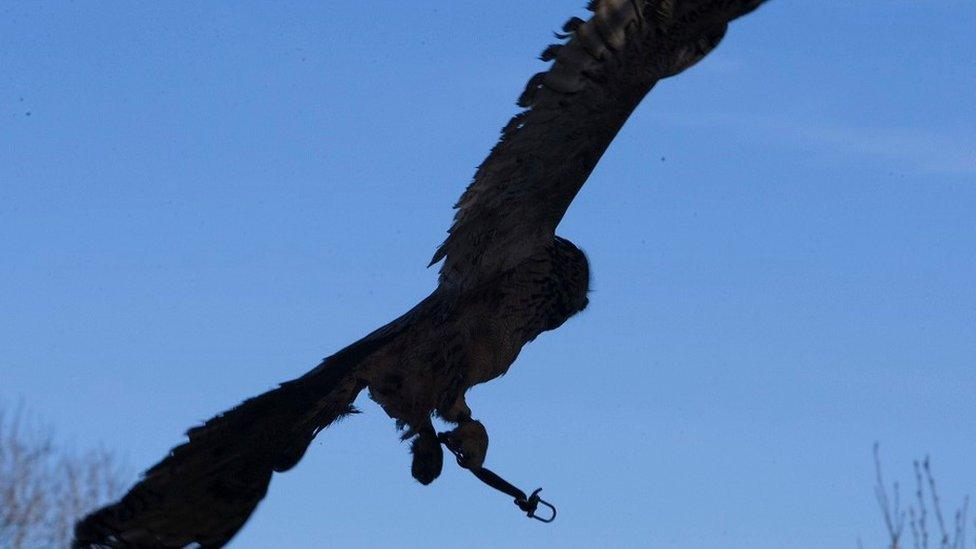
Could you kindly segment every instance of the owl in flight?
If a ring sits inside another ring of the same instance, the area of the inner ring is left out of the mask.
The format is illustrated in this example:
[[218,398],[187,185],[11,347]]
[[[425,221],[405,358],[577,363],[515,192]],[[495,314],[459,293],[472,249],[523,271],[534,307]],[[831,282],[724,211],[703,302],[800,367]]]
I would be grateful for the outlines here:
[[[464,400],[470,387],[504,375],[525,345],[544,332],[555,329],[588,305],[588,259],[573,243],[554,234],[570,204],[623,124],[657,81],[680,73],[706,56],[724,37],[729,22],[756,9],[764,0],[597,0],[589,2],[590,19],[571,18],[563,28],[562,43],[550,45],[540,57],[552,65],[531,78],[517,102],[524,110],[514,116],[460,198],[448,236],[432,258],[431,265],[442,262],[435,291],[406,313],[329,357],[308,373],[252,398],[188,431],[188,440],[147,471],[123,498],[80,519],[75,530],[75,547],[222,547],[239,531],[265,495],[274,472],[286,472],[298,463],[317,434],[339,418],[354,411],[352,404],[363,388],[397,424],[411,443],[413,478],[426,485],[439,476],[443,460],[442,443],[455,454],[460,465],[482,476],[489,435]],[[457,428],[438,435],[430,418],[436,415]]]

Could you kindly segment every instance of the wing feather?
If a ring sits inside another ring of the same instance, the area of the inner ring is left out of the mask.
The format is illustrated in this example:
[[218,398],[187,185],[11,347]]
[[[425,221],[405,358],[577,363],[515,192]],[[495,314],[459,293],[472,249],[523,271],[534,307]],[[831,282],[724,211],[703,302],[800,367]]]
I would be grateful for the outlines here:
[[396,343],[398,337],[420,321],[437,302],[436,292],[402,316],[324,360],[313,370],[272,390],[252,398],[188,431],[186,442],[172,449],[165,458],[145,472],[142,478],[118,501],[93,512],[76,523],[74,547],[145,547],[178,548],[193,544],[203,547],[222,547],[240,530],[267,492],[273,473],[286,471],[296,466],[319,431],[356,410],[351,405],[364,386],[356,374],[371,355]]
[[468,288],[517,264],[554,237],[554,231],[572,201],[632,111],[658,80],[677,74],[697,62],[716,46],[725,33],[728,22],[755,9],[766,0],[596,0],[588,5],[593,14],[589,21],[573,18],[564,26],[566,42],[548,47],[540,58],[554,61],[549,69],[532,77],[518,102],[524,109],[504,127],[500,141],[477,170],[474,179],[455,206],[457,210],[447,238],[434,255],[430,265],[442,260],[441,281]]

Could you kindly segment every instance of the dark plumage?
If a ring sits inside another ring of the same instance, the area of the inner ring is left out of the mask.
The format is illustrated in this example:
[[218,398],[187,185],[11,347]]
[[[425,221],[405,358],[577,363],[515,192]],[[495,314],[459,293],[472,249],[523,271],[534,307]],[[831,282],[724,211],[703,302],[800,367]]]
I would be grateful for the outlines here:
[[222,546],[236,534],[264,496],[273,473],[288,470],[299,461],[318,432],[353,410],[351,404],[363,388],[405,430],[404,439],[412,439],[412,475],[426,485],[439,475],[444,457],[430,418],[434,414],[459,426],[445,438],[462,452],[465,467],[481,467],[489,442],[483,424],[473,419],[463,397],[470,387],[505,374],[525,344],[545,331],[552,330],[586,307],[589,278],[587,259],[577,247],[554,233],[569,205],[631,112],[658,80],[679,73],[705,56],[724,36],[728,22],[755,9],[763,0],[600,0],[589,3],[593,15],[587,22],[574,17],[564,26],[567,42],[547,48],[541,58],[555,62],[548,70],[532,77],[518,103],[527,109],[514,117],[460,199],[449,234],[430,264],[443,261],[438,288],[409,312],[328,358],[307,374],[251,399],[187,432],[188,441],[175,448],[118,502],[92,513],[77,524],[75,546],[157,547]]

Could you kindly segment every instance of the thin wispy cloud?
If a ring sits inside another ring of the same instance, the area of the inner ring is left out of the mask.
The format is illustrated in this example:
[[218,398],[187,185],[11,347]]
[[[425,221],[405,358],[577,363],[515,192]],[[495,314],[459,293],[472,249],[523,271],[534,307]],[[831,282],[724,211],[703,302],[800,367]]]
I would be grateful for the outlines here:
[[861,126],[832,121],[744,114],[657,114],[656,119],[669,124],[702,127],[707,126],[731,129],[756,139],[772,140],[777,142],[792,141],[806,147],[837,155],[888,162],[901,168],[910,167],[925,173],[948,175],[976,175],[976,139],[938,133],[927,129]]
[[806,138],[850,152],[882,158],[909,162],[923,171],[956,175],[967,174],[976,175],[976,142],[967,142],[924,130],[893,128],[881,128],[842,126],[815,125],[801,130]]

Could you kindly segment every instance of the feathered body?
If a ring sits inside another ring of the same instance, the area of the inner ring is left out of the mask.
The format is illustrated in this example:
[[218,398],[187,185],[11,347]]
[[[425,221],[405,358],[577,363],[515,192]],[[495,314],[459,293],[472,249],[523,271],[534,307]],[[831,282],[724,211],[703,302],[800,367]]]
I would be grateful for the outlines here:
[[447,420],[457,420],[465,391],[474,385],[488,381],[506,373],[524,345],[544,331],[554,329],[586,306],[589,277],[587,259],[573,244],[563,239],[556,239],[538,253],[480,287],[461,293],[443,285],[420,305],[420,310],[407,314],[412,324],[393,341],[363,363],[361,374],[370,391],[371,397],[391,416],[414,428],[423,427],[433,410]]
[[465,467],[480,468],[487,450],[488,434],[463,400],[467,389],[507,373],[524,345],[545,331],[554,329],[588,305],[589,267],[583,252],[554,232],[570,204],[629,115],[658,80],[677,74],[707,55],[724,36],[728,22],[755,9],[763,0],[598,0],[588,6],[595,13],[587,22],[573,17],[564,27],[566,42],[548,47],[541,56],[553,66],[532,78],[518,101],[524,109],[505,126],[502,136],[459,201],[453,225],[430,264],[443,260],[438,287],[409,312],[328,358],[307,374],[251,399],[189,431],[187,440],[153,468],[118,502],[94,512],[77,524],[75,546],[153,547],[222,546],[236,534],[264,496],[273,473],[289,470],[301,459],[314,437],[332,422],[354,411],[351,404],[364,388],[412,439],[412,475],[426,485],[439,475],[444,457],[430,418],[435,414],[458,426],[446,436]]

